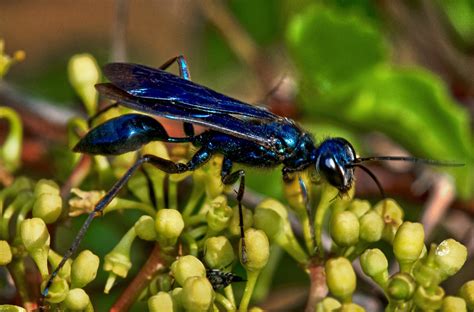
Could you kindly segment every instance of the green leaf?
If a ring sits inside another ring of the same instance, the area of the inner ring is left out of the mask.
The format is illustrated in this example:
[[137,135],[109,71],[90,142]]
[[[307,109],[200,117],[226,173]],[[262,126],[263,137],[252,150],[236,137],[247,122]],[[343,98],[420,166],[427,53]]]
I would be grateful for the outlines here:
[[358,84],[358,88],[354,87],[350,97],[343,93],[328,97],[319,105],[314,105],[313,96],[309,89],[304,90],[302,97],[304,107],[313,115],[324,114],[330,118],[364,131],[381,131],[396,141],[418,157],[442,160],[451,160],[467,164],[467,168],[446,168],[455,176],[459,192],[462,197],[471,197],[474,181],[472,136],[470,130],[468,113],[454,102],[442,82],[431,73],[421,70],[400,70],[381,66],[363,81]]
[[375,66],[386,59],[386,51],[381,34],[368,22],[352,14],[346,14],[317,5],[308,8],[303,14],[295,16],[289,26],[287,34],[288,43],[296,63],[301,69],[305,80],[310,83],[316,85],[319,91],[324,94],[332,91],[336,88],[353,81],[369,71]]
[[448,170],[455,176],[460,193],[464,197],[471,196],[474,181],[473,158],[473,151],[468,112],[456,104],[447,91],[442,81],[429,72],[422,70],[399,70],[382,67],[373,73],[372,78],[367,80],[353,101],[344,108],[345,118],[364,129],[381,131],[394,139],[417,156],[435,159],[451,160],[466,163],[467,168],[452,168]]
[[304,110],[315,119],[333,121],[358,131],[381,131],[402,145],[418,157],[461,162],[467,164],[466,168],[446,168],[455,176],[460,195],[465,198],[471,196],[474,182],[472,135],[470,129],[468,113],[451,98],[443,83],[434,75],[426,71],[418,69],[395,69],[386,64],[386,52],[381,33],[361,17],[357,17],[320,6],[311,6],[305,13],[295,16],[289,26],[287,34],[289,47],[295,63],[300,71],[300,99]]

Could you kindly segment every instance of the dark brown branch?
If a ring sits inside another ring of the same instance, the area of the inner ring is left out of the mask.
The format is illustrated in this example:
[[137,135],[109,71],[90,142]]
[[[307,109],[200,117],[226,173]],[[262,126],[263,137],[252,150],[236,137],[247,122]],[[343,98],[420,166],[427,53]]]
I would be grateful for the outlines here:
[[324,264],[320,263],[313,263],[308,267],[311,284],[309,292],[307,304],[305,310],[307,312],[312,312],[316,310],[316,305],[327,296],[328,290],[326,282],[326,278]]
[[154,248],[147,260],[139,272],[118,299],[109,311],[114,312],[128,311],[136,300],[139,295],[145,287],[147,287],[150,282],[165,266],[164,260],[161,255],[161,251],[159,245],[156,243]]

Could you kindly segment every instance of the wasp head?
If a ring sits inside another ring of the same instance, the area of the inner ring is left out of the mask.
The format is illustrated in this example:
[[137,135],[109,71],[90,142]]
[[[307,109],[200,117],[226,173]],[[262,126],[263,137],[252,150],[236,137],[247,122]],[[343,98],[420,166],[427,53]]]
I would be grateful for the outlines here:
[[346,193],[351,188],[354,178],[354,168],[352,165],[356,158],[356,154],[352,145],[346,140],[342,138],[330,138],[321,143],[316,152],[316,162],[315,164],[317,172],[330,184],[338,189],[342,193]]

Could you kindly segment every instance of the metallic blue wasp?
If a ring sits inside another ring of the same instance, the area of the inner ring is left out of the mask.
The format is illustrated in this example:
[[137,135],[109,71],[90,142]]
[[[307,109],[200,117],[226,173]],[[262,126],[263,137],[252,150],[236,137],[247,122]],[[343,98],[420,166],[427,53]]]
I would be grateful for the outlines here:
[[[242,260],[246,262],[241,202],[244,192],[245,174],[243,170],[232,171],[233,163],[239,163],[255,167],[276,167],[282,165],[283,179],[289,180],[292,173],[314,167],[321,177],[344,194],[350,189],[354,180],[354,168],[359,167],[366,171],[380,185],[372,174],[360,164],[365,161],[382,160],[400,160],[439,164],[439,162],[408,157],[380,157],[358,158],[352,145],[343,138],[329,138],[316,147],[313,138],[292,120],[276,115],[265,109],[247,104],[190,81],[190,77],[184,57],[179,56],[168,61],[158,69],[130,63],[111,63],[104,66],[104,74],[111,82],[96,85],[97,90],[103,95],[126,107],[152,115],[183,121],[185,137],[170,137],[163,126],[155,118],[141,114],[127,114],[107,121],[88,132],[74,148],[75,152],[104,155],[116,155],[131,151],[135,151],[148,142],[157,140],[172,143],[189,142],[199,148],[192,158],[186,163],[177,163],[152,155],[143,155],[136,162],[100,201],[85,222],[72,245],[66,253],[62,261],[52,274],[43,292],[45,297],[53,279],[65,262],[76,250],[93,218],[105,208],[140,166],[145,163],[149,163],[169,174],[174,174],[194,170],[201,166],[217,153],[224,155],[221,176],[223,184],[233,184],[240,180],[237,196],[239,206],[242,243]],[[180,76],[174,75],[164,70],[175,62],[179,64]],[[208,130],[195,135],[193,125],[205,126]]]

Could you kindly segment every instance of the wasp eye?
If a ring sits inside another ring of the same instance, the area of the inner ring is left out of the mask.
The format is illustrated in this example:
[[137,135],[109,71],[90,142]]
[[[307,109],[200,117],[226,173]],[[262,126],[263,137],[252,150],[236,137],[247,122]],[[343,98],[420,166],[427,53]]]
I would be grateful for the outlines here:
[[336,163],[335,158],[331,157],[320,159],[317,168],[318,172],[323,176],[325,180],[336,188],[341,189],[345,187],[344,171],[340,165]]

